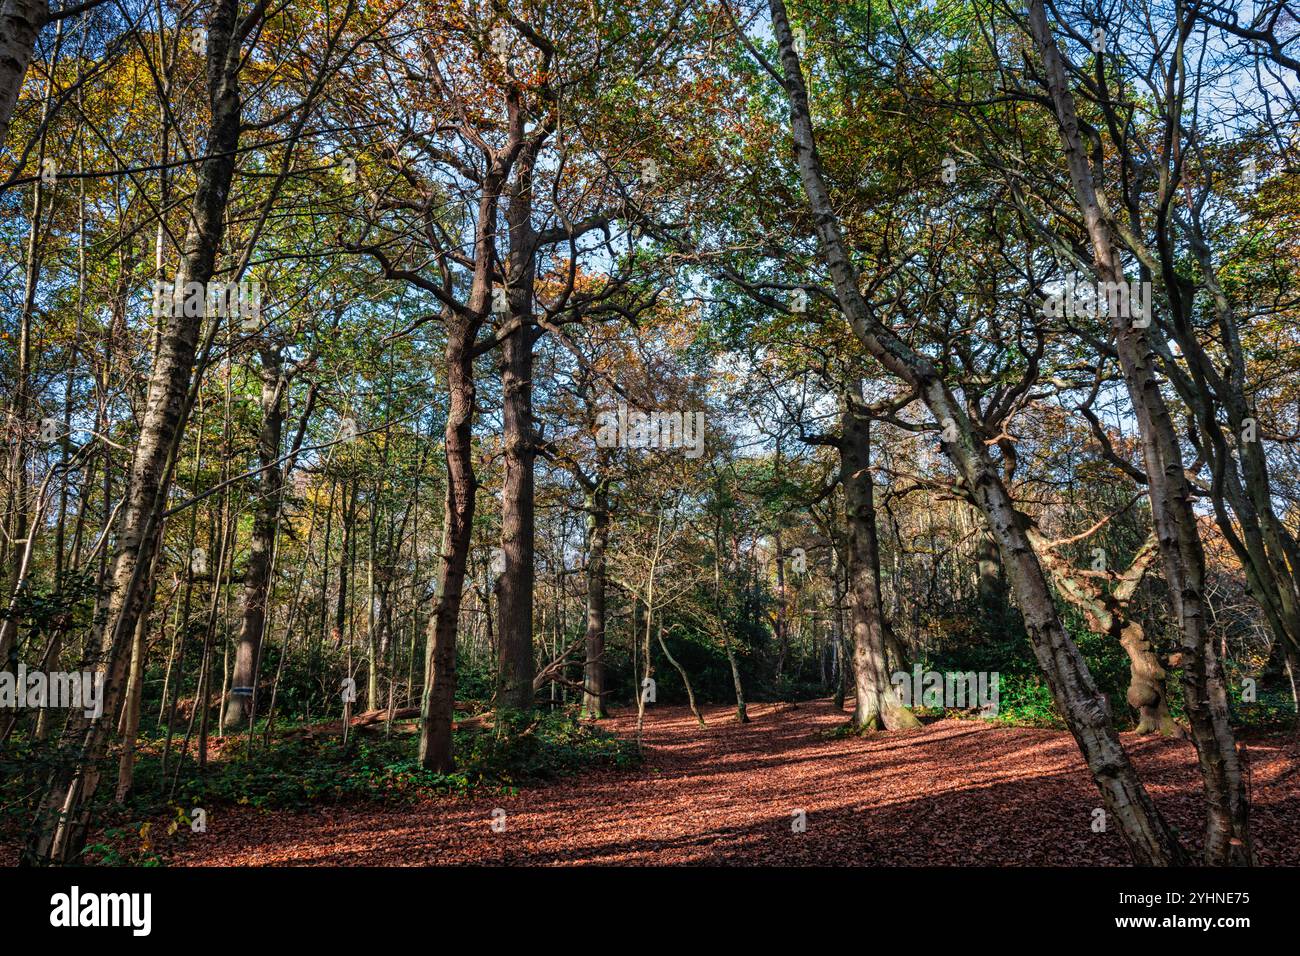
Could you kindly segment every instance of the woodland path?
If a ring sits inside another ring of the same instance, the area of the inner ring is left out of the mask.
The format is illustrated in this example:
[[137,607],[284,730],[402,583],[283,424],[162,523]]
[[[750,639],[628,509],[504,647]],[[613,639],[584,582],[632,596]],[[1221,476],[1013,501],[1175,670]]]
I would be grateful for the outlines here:
[[[489,795],[429,800],[414,808],[326,807],[305,813],[218,807],[209,814],[209,833],[187,839],[169,861],[174,865],[714,864],[872,865],[1116,865],[1129,859],[1116,828],[1095,834],[1090,826],[1099,800],[1071,736],[1063,731],[991,726],[975,720],[942,720],[912,732],[840,739],[826,734],[847,718],[826,700],[798,704],[754,704],[750,725],[736,725],[732,708],[707,708],[708,727],[701,730],[685,708],[659,707],[647,713],[644,766],[631,771],[596,771],[509,796]],[[1300,749],[1294,736],[1251,737],[1252,823],[1261,863],[1300,866]],[[1202,820],[1194,751],[1189,743],[1124,735],[1124,741],[1158,804],[1190,845],[1199,841]],[[635,715],[621,714],[606,725],[625,736],[634,733]],[[490,815],[497,806],[507,811],[505,832],[492,832]],[[792,812],[806,813],[806,832],[792,833]]]

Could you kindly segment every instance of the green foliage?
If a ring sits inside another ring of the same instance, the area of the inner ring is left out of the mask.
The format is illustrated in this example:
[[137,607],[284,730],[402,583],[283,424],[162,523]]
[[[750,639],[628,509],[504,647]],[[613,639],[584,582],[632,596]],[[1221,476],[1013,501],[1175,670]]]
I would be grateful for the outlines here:
[[[91,619],[95,589],[94,576],[86,571],[66,572],[57,580],[47,586],[40,578],[17,594],[13,611],[6,608],[0,611],[0,617],[14,617],[21,627],[27,628],[33,636],[48,634],[60,628],[67,629],[88,626]],[[16,662],[2,662],[8,666]]]
[[473,733],[456,742],[459,759],[472,773],[475,786],[525,785],[554,779],[596,767],[625,768],[634,766],[638,761],[635,745],[608,732],[579,721],[573,711],[558,710],[531,714],[504,712],[497,715],[497,727],[491,732]]
[[456,675],[456,689],[458,700],[487,700],[493,697],[496,687],[496,677],[494,665],[489,661],[472,662],[470,656],[466,653],[462,652],[458,654]]
[[[463,793],[480,788],[513,788],[555,778],[597,766],[631,766],[636,760],[634,748],[610,734],[579,722],[568,712],[535,715],[527,724],[515,715],[503,715],[495,730],[464,729],[454,735],[459,768],[451,774],[434,773],[419,766],[413,737],[373,738],[357,734],[345,748],[339,738],[317,739],[297,736],[276,743],[268,750],[257,748],[250,759],[245,738],[230,741],[205,775],[183,778],[174,798],[184,807],[228,803],[271,809],[297,809],[320,803],[374,802],[403,804],[436,794]],[[137,808],[156,809],[159,765],[156,755],[144,754],[136,773]]]
[[1046,683],[1039,675],[1019,674],[1001,674],[999,681],[999,711],[995,721],[1006,724],[1059,728],[1065,726]]
[[165,864],[158,852],[151,834],[153,823],[146,821],[108,828],[103,832],[99,840],[83,849],[83,859],[86,863],[103,866],[159,867]]
[[1260,690],[1256,701],[1252,703],[1245,703],[1240,700],[1239,695],[1229,695],[1230,712],[1234,723],[1254,730],[1271,731],[1288,729],[1296,726],[1296,708],[1289,691],[1280,687],[1268,690]]

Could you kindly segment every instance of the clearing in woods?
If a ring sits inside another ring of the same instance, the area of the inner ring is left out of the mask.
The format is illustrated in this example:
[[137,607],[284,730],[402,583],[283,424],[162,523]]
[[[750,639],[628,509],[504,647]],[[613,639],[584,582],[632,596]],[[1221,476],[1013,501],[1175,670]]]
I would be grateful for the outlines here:
[[[1130,859],[1117,829],[1093,830],[1100,800],[1071,736],[1064,731],[991,725],[978,720],[945,719],[910,732],[841,738],[830,735],[847,717],[825,700],[800,704],[751,704],[751,724],[737,725],[732,708],[706,708],[707,728],[700,728],[685,707],[655,708],[646,715],[644,765],[635,770],[586,773],[511,796],[492,794],[432,799],[414,808],[332,807],[301,813],[220,807],[210,814],[208,833],[188,839],[170,860],[175,865],[698,864],[859,865],[1127,865]],[[1300,866],[1300,835],[1293,824],[1300,812],[1300,746],[1292,735],[1251,738],[1252,827],[1261,864]],[[1192,744],[1123,734],[1125,745],[1156,801],[1190,846],[1199,841],[1204,815]],[[618,715],[603,725],[625,736],[635,733],[635,713]],[[497,808],[505,810],[504,829],[491,827]]]

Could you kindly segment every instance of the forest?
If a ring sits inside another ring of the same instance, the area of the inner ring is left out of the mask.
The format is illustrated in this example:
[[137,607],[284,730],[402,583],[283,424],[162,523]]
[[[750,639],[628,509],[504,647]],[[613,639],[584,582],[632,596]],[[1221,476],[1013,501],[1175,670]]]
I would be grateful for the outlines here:
[[481,865],[1254,867],[1300,866],[1300,187],[1300,6],[1263,0],[0,0],[0,387],[5,445],[0,474],[0,865],[24,868]]

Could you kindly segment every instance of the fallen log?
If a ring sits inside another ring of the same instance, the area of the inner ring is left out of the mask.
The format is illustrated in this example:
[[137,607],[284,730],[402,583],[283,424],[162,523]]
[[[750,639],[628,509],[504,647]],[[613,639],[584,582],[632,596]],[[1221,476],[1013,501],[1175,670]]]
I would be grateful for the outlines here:
[[[343,733],[342,719],[296,728],[282,735],[280,739],[338,735]],[[350,728],[360,730],[373,729],[388,722],[388,709],[377,709],[353,716],[349,724]],[[492,710],[453,723],[453,729],[490,729],[494,726]],[[420,707],[395,708],[392,715],[393,721],[406,720],[420,717]],[[478,701],[457,701],[456,710],[470,710]]]

